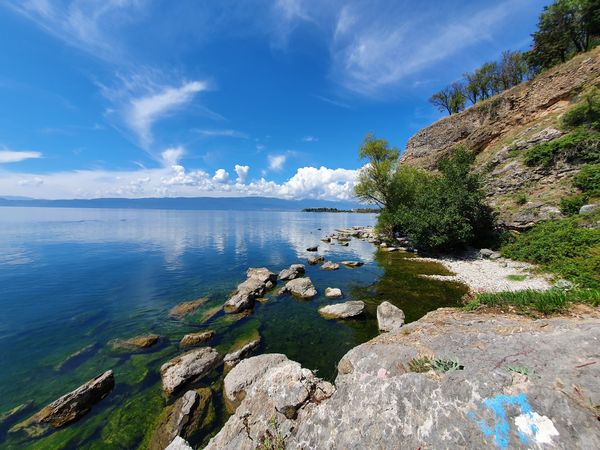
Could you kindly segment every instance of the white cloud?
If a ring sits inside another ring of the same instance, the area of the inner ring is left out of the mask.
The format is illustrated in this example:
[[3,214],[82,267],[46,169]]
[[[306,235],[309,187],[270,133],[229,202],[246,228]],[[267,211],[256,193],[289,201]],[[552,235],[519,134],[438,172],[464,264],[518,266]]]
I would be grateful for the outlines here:
[[316,137],[308,135],[308,136],[303,137],[302,140],[304,142],[317,142],[319,140],[318,137]]
[[161,153],[163,163],[166,167],[170,166],[177,165],[182,156],[185,154],[185,149],[180,146],[176,147],[168,148]]
[[0,150],[0,164],[7,163],[13,163],[18,162],[29,159],[33,159],[42,158],[42,153],[34,151],[18,151],[8,150]]
[[235,167],[235,171],[237,175],[236,183],[241,184],[245,184],[247,179],[250,168],[248,165],[244,166],[236,164]]
[[269,155],[268,158],[269,165],[269,169],[273,171],[278,171],[282,170],[285,164],[287,158],[286,155]]
[[153,143],[152,126],[156,121],[169,114],[191,101],[197,93],[207,89],[207,84],[199,81],[194,81],[185,83],[178,87],[167,86],[162,88],[157,92],[131,99],[124,112],[124,118],[127,124],[137,136],[140,144],[143,148],[147,148]]
[[220,184],[224,184],[228,182],[229,180],[229,173],[225,170],[221,168],[216,170],[215,174],[212,179],[216,182]]
[[198,129],[194,131],[201,135],[205,137],[227,137],[245,139],[249,139],[249,136],[245,133],[236,130],[228,129]]

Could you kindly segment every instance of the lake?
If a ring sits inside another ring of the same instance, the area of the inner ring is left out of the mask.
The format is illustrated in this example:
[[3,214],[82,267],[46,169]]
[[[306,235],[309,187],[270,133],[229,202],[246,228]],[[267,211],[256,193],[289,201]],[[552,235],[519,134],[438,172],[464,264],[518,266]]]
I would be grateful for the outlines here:
[[[0,424],[0,448],[135,448],[147,446],[154,424],[165,404],[160,387],[159,367],[182,351],[177,344],[185,333],[210,329],[217,333],[210,345],[223,353],[249,336],[261,335],[261,344],[255,353],[284,353],[327,380],[334,380],[336,363],[349,349],[377,335],[376,306],[385,299],[404,309],[409,322],[438,307],[456,305],[466,290],[464,286],[421,278],[418,274],[447,274],[441,265],[417,261],[405,253],[381,253],[371,244],[354,238],[348,247],[320,243],[320,238],[340,227],[374,225],[377,216],[367,214],[319,213],[32,208],[0,208],[0,415],[16,406],[31,403],[18,420],[24,419],[50,402],[106,370],[114,369],[116,388],[79,421],[49,435],[34,438],[6,431],[13,423]],[[272,292],[247,315],[225,315],[220,307],[237,284],[244,280],[246,268],[264,266],[276,272],[311,255],[305,248],[319,244],[319,252],[331,261],[360,260],[366,264],[360,268],[323,271],[317,266],[305,266],[319,294],[311,300],[298,300]],[[359,320],[331,321],[323,319],[316,310],[323,305],[357,298],[367,303],[367,314]],[[203,445],[228,417],[219,395],[223,375],[218,371],[203,382],[215,391],[216,421],[193,445]],[[115,350],[110,341],[151,333],[162,336],[160,343],[146,351]],[[175,304],[207,296],[208,300],[197,312],[180,320],[171,319],[167,313]],[[323,294],[326,287],[340,287],[346,296],[340,300],[326,299]]]

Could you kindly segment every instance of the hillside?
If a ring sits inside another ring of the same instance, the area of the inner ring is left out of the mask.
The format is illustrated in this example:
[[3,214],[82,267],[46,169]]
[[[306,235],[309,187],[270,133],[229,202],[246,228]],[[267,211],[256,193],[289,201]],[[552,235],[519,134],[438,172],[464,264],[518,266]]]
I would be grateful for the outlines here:
[[523,161],[524,152],[540,143],[557,139],[565,134],[560,125],[560,118],[577,100],[578,95],[589,86],[600,86],[600,48],[579,56],[538,76],[534,79],[502,93],[488,100],[482,101],[462,112],[445,118],[420,131],[410,139],[402,156],[401,162],[425,169],[434,169],[439,158],[458,145],[463,145],[477,154],[476,164],[477,170],[484,174],[489,203],[499,212],[499,219],[508,226],[517,229],[527,228],[544,219],[560,216],[559,204],[560,199],[574,192],[570,181],[582,167],[582,162],[561,160],[551,167],[527,167]]

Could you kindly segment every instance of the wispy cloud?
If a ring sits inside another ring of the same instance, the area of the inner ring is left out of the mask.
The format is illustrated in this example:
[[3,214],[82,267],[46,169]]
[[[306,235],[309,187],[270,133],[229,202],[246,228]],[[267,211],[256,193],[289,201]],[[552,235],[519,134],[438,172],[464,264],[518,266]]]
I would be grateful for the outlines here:
[[346,109],[351,109],[352,107],[348,104],[343,102],[319,95],[314,94],[313,96],[318,99],[322,101],[331,105]]
[[42,158],[43,156],[41,152],[33,151],[17,151],[6,149],[0,149],[0,164],[13,163],[20,162],[29,159],[33,159]]
[[305,142],[309,143],[316,142],[320,139],[319,138],[314,136],[309,135],[302,137],[302,141]]
[[283,168],[287,159],[287,156],[282,154],[278,154],[280,155],[269,155],[268,157],[269,169],[273,171],[281,171]]
[[205,137],[226,137],[244,139],[249,139],[248,134],[240,131],[229,129],[194,129],[193,131]]

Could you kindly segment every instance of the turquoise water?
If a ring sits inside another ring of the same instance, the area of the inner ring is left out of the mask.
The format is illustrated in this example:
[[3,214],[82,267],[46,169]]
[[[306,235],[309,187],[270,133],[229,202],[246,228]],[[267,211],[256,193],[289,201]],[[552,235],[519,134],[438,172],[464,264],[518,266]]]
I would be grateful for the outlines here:
[[[8,424],[0,425],[0,446],[8,448],[135,448],[146,445],[154,423],[165,403],[160,392],[158,367],[179,353],[178,341],[189,332],[213,328],[218,335],[210,344],[224,353],[235,344],[257,333],[263,338],[258,352],[282,352],[327,379],[334,379],[336,362],[351,348],[377,335],[375,309],[378,302],[389,300],[404,308],[410,321],[439,306],[455,305],[465,290],[460,286],[417,278],[418,273],[445,273],[440,266],[413,262],[405,255],[376,253],[373,245],[354,239],[348,247],[323,244],[318,239],[340,227],[375,224],[374,215],[271,212],[239,212],[29,208],[0,208],[0,414],[28,401],[34,403],[22,419],[105,370],[114,369],[116,386],[113,392],[80,421],[49,435],[34,439],[7,433]],[[258,304],[251,315],[227,315],[218,310],[231,290],[244,279],[246,268],[265,266],[276,271],[307,258],[306,247],[318,244],[328,260],[363,260],[366,266],[329,272],[307,265],[307,271],[320,295],[308,302],[270,295],[267,302]],[[369,311],[364,319],[345,322],[327,321],[318,316],[318,307],[332,302],[321,295],[328,286],[341,288],[349,299],[366,299]],[[109,341],[153,332],[163,337],[160,344],[144,352],[115,351]],[[208,296],[208,301],[198,312],[179,321],[169,318],[167,311],[177,303]],[[201,445],[228,417],[220,403],[219,390],[222,377],[217,373],[206,382],[214,389],[218,420],[195,445]],[[85,348],[86,352],[64,364],[66,357]]]

